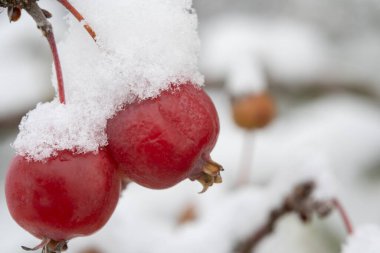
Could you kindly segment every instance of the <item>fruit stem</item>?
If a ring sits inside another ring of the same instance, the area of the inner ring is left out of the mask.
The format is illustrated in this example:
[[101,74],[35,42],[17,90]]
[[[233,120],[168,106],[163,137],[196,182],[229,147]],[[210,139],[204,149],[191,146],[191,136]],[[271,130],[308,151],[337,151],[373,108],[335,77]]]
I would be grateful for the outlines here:
[[58,91],[60,103],[64,104],[66,103],[65,98],[65,92],[64,87],[63,76],[60,62],[55,40],[53,32],[47,34],[46,37],[48,41],[52,52],[53,58],[54,63],[56,71],[58,86]]
[[342,219],[344,224],[347,231],[349,235],[353,234],[353,226],[351,221],[347,212],[343,206],[338,199],[334,198],[332,201],[333,206],[334,206],[339,213]]
[[63,78],[61,66],[58,52],[54,36],[53,29],[51,23],[47,19],[43,11],[36,2],[31,1],[25,8],[25,9],[32,17],[35,21],[37,23],[37,27],[41,30],[43,34],[46,38],[52,51],[53,59],[56,71],[58,87],[58,92],[60,103],[65,104],[65,95]]
[[[62,4],[76,19],[80,22],[84,21],[84,17],[81,14],[69,1],[65,0],[58,0],[58,2]],[[84,27],[93,39],[95,42],[96,40],[96,34],[95,32],[90,25],[86,22],[83,24]]]

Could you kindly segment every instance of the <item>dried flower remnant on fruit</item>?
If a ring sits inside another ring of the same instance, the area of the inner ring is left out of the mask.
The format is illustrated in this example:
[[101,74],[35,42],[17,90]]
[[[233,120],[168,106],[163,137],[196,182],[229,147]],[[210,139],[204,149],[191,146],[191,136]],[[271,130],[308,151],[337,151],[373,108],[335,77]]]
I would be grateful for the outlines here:
[[201,174],[196,177],[192,178],[190,176],[190,179],[199,181],[203,187],[202,191],[199,193],[203,193],[207,191],[209,187],[213,186],[213,184],[217,184],[222,183],[222,178],[220,174],[221,171],[223,171],[223,167],[215,162],[211,161],[206,161],[202,169],[202,170]]
[[33,248],[22,246],[22,249],[26,251],[35,251],[41,249],[42,249],[42,253],[60,253],[65,251],[68,249],[67,242],[68,241],[57,241],[46,239],[44,239],[40,244]]

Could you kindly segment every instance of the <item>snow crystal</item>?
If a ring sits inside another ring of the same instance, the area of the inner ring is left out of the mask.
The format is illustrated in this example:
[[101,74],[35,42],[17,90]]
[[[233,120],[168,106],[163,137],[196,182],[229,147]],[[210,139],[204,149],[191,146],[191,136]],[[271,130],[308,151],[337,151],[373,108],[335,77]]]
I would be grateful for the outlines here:
[[375,225],[368,225],[362,226],[357,228],[353,235],[349,237],[348,241],[343,247],[342,253],[363,253],[361,252],[370,253],[376,253],[380,252],[380,230],[379,226]]
[[[60,105],[57,101],[39,105],[22,120],[20,127],[20,132],[14,144],[17,153],[40,161],[54,154],[56,150],[74,149],[80,152],[96,151],[100,147],[107,144],[107,138],[104,131],[107,119],[112,117],[123,104],[156,96],[172,83],[178,84],[190,81],[198,85],[203,85],[203,76],[198,72],[197,63],[200,44],[197,32],[197,17],[192,8],[192,0],[168,0],[164,1],[148,0],[82,1],[76,0],[71,3],[76,6],[97,33],[97,44],[93,41],[80,24],[70,16],[68,20],[70,27],[64,42],[59,45],[59,49],[64,77],[67,106]],[[52,80],[56,88],[55,75]]]

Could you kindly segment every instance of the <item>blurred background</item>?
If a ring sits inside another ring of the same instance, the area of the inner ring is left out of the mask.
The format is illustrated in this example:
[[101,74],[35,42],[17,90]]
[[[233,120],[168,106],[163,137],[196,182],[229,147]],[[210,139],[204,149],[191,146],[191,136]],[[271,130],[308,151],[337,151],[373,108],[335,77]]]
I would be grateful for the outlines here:
[[[380,226],[380,70],[380,1],[374,0],[194,0],[194,5],[199,17],[199,28],[202,44],[200,64],[206,80],[206,89],[216,104],[221,124],[220,138],[212,154],[213,159],[224,165],[223,184],[212,187],[206,194],[198,195],[201,186],[188,181],[166,191],[151,191],[131,184],[114,216],[104,230],[92,237],[73,241],[71,251],[76,253],[143,252],[233,252],[233,247],[263,222],[271,207],[280,203],[278,197],[286,193],[286,185],[290,186],[304,174],[322,181],[318,189],[338,197],[343,202],[355,225],[370,223]],[[51,85],[51,58],[48,46],[30,17],[24,14],[20,22],[9,24],[5,10],[0,16],[0,184],[2,189],[7,168],[14,153],[10,145],[15,138],[21,118],[38,103],[51,100],[54,95]],[[278,252],[340,252],[346,236],[342,223],[335,214],[325,220],[315,219],[310,225],[301,224],[296,217],[290,216],[281,222],[273,235],[262,243],[256,251],[261,253]],[[3,191],[0,193],[0,243],[6,252],[21,252],[19,245],[31,246],[37,242],[14,223],[7,212]],[[54,14],[52,21],[58,42],[64,38],[66,26],[64,20],[66,13],[55,1],[41,0],[41,5]]]

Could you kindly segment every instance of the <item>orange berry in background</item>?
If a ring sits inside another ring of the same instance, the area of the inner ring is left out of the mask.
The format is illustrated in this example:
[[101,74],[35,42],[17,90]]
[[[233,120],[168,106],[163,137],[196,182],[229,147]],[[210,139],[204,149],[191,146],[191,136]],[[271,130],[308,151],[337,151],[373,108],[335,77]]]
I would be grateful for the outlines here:
[[266,126],[274,119],[276,112],[275,104],[273,99],[270,95],[266,93],[260,94],[252,94],[240,97],[233,99],[232,104],[232,110],[234,122],[240,127],[247,129],[253,129],[262,128]]

